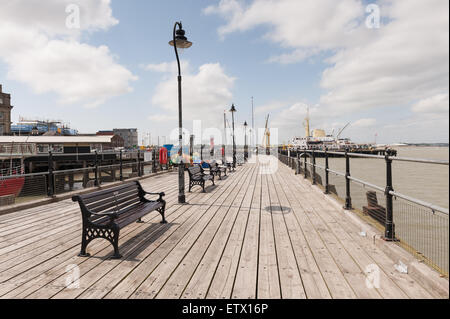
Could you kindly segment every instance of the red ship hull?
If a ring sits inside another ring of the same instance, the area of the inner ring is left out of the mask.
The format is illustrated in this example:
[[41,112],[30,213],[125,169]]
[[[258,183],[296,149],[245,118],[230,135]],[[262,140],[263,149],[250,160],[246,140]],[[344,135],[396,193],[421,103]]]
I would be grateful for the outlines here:
[[25,178],[23,177],[16,177],[18,178],[13,178],[4,180],[0,180],[0,196],[13,195],[16,197],[19,195],[24,185]]

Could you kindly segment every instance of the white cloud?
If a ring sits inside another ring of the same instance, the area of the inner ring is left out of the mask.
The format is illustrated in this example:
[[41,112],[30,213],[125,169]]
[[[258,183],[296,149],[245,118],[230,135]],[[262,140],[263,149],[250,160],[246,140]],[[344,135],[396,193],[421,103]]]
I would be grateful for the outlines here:
[[[331,65],[322,73],[321,86],[326,91],[318,101],[321,106],[321,111],[330,116],[354,116],[355,112],[384,107],[403,107],[406,111],[414,104],[413,111],[418,112],[426,109],[435,112],[445,111],[444,101],[436,101],[446,94],[448,99],[449,71],[449,2],[442,0],[380,0],[376,2],[380,8],[382,21],[379,29],[368,29],[365,24],[366,15],[364,2],[360,0],[307,0],[303,1],[291,0],[254,0],[248,5],[236,0],[222,0],[218,5],[208,7],[203,11],[207,14],[219,14],[227,21],[218,31],[221,36],[237,31],[243,32],[262,25],[268,28],[265,38],[285,48],[287,52],[279,56],[269,58],[271,62],[294,63],[325,52],[332,55],[324,61]],[[430,127],[435,130],[448,130],[448,126],[443,128]],[[434,102],[434,108],[427,105]],[[287,117],[285,121],[293,121]]]
[[412,106],[412,111],[418,113],[433,113],[437,114],[444,113],[449,113],[449,96],[448,92],[443,94],[438,94],[429,98],[421,100]]
[[352,122],[352,127],[360,127],[365,128],[374,126],[376,123],[377,122],[376,119],[372,118],[364,118],[358,120],[353,123]]
[[[203,64],[199,68],[197,72],[190,72],[191,67],[187,61],[183,61],[183,79],[182,83],[183,111],[183,124],[187,127],[191,124],[193,120],[202,120],[203,128],[212,127],[223,127],[223,111],[229,108],[232,102],[232,90],[234,82],[234,78],[226,74],[222,66],[218,63]],[[178,127],[178,94],[177,82],[175,74],[176,70],[176,64],[172,63],[162,63],[158,65],[152,65],[147,69],[155,71],[167,73],[158,85],[152,98],[152,104],[161,108],[163,113],[154,115],[150,119],[155,120],[166,121],[174,127]]]
[[[148,70],[146,71],[151,71],[163,73],[169,73],[173,74],[177,73],[178,69],[177,64],[176,62],[162,62],[164,63],[155,64],[151,64],[143,65],[143,69]],[[184,73],[189,73],[190,69],[189,70],[190,66],[187,61],[181,60],[180,62],[180,66]]]
[[68,0],[12,0],[0,10],[0,57],[7,65],[9,78],[27,84],[37,93],[55,92],[63,103],[72,103],[79,102],[89,106],[95,106],[114,96],[132,91],[129,82],[137,79],[129,70],[117,63],[117,59],[105,45],[97,47],[79,42],[83,32],[92,32],[100,29],[105,30],[119,22],[113,17],[109,0],[80,0],[76,2],[80,9],[80,29],[71,29],[66,27],[66,18],[71,13],[66,13],[66,6],[75,2]]

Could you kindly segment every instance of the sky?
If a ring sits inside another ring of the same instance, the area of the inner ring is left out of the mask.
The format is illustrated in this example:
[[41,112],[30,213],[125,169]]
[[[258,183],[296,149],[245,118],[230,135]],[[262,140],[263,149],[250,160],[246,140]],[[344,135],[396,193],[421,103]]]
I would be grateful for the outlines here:
[[[116,128],[139,128],[139,142],[167,141],[178,125],[178,111],[176,61],[173,47],[169,46],[175,21],[181,21],[192,46],[181,53],[183,84],[183,125],[192,133],[194,120],[201,121],[203,140],[208,142],[210,134],[207,128],[223,129],[224,113],[234,102],[236,130],[242,130],[244,121],[252,125],[252,96],[255,110],[255,128],[264,127],[266,117],[269,113],[269,127],[278,129],[278,143],[287,142],[292,136],[305,136],[303,122],[309,107],[312,129],[320,128],[333,135],[350,123],[341,136],[363,143],[394,143],[449,142],[449,2],[445,0],[388,0],[370,1],[348,0],[167,0],[163,1],[129,0],[10,0],[0,6],[0,81],[4,91],[11,94],[13,106],[12,121],[17,122],[19,117],[60,120],[84,134]],[[231,122],[231,114],[226,112],[227,119]]]

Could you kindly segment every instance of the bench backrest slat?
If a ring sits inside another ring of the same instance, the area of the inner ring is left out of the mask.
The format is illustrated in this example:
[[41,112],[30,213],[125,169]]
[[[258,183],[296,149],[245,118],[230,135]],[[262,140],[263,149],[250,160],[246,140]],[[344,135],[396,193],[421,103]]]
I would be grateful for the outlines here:
[[98,213],[105,211],[112,210],[110,209],[116,210],[123,206],[125,207],[131,205],[139,203],[141,201],[137,191],[132,193],[128,193],[130,194],[127,196],[122,197],[119,199],[115,199],[114,197],[110,198],[107,202],[102,201],[103,205],[98,205],[94,207],[87,207],[89,210]]
[[202,169],[198,166],[192,166],[194,167],[189,167],[188,169],[189,175],[193,176],[197,175],[201,175],[202,173]]
[[89,202],[87,204],[85,200],[84,202],[87,208],[91,209],[95,209],[106,204],[110,202],[112,197],[117,201],[130,196],[138,194],[138,190],[135,188],[130,188],[125,193],[125,191],[114,193],[105,194],[100,197],[97,198],[97,200],[92,200]]
[[102,190],[87,194],[82,195],[78,195],[83,201],[86,204],[110,197],[112,192],[117,192],[117,194],[120,194],[131,190],[137,188],[137,184],[133,182],[125,184],[109,189]]
[[139,184],[136,182],[132,182],[120,186],[105,190],[99,191],[93,193],[77,196],[82,201],[84,206],[91,212],[99,213],[110,210],[118,211],[125,207],[132,205],[138,204],[141,200]]

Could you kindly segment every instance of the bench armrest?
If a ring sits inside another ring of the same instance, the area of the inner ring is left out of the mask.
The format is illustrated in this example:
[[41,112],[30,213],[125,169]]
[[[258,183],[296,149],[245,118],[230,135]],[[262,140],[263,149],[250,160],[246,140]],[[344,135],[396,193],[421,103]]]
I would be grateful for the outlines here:
[[157,201],[161,201],[164,199],[161,197],[165,196],[165,193],[163,192],[158,193],[146,192],[144,191],[144,194],[153,195],[159,195],[159,197]]

